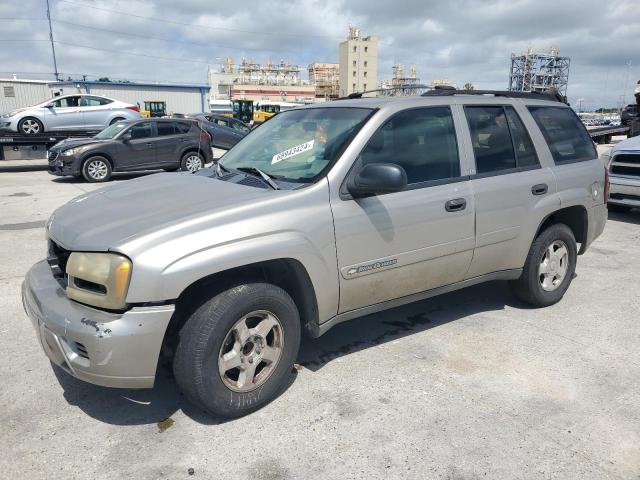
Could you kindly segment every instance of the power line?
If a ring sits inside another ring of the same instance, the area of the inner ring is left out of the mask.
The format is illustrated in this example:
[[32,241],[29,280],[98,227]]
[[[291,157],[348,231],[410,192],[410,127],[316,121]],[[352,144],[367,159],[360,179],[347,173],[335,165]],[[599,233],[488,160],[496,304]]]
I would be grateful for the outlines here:
[[[52,19],[53,22],[57,24],[63,24],[85,29],[96,31],[100,31],[114,34],[141,38],[158,40],[171,43],[187,44],[204,47],[205,48],[212,48],[212,44],[196,42],[185,40],[178,40],[133,33],[100,28],[66,21],[67,20]],[[291,50],[279,50],[242,47],[235,47],[223,45],[215,45],[216,48],[225,49],[256,51],[264,52],[265,51],[281,51],[285,52]]]
[[106,52],[119,54],[120,55],[129,55],[163,60],[184,62],[206,64],[212,63],[211,62],[204,60],[189,59],[185,58],[171,57],[165,57],[125,51],[117,50],[105,49],[76,44],[67,42],[59,41],[54,41],[55,44],[65,45],[74,47]]
[[78,6],[109,12],[156,22],[168,23],[177,25],[201,28],[211,30],[218,30],[238,33],[277,36],[310,37],[317,37],[337,39],[338,37],[328,35],[312,34],[300,34],[280,32],[255,31],[229,28],[198,24],[194,24],[163,19],[155,17],[149,17],[126,12],[89,5],[84,3],[67,0],[58,0],[59,3],[66,3]]

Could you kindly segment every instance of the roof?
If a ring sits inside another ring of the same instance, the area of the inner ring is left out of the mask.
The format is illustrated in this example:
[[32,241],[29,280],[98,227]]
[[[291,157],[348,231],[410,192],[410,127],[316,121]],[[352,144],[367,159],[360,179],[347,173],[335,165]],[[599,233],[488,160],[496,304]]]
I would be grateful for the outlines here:
[[107,82],[95,81],[73,80],[75,81],[64,81],[50,82],[48,87],[76,86],[74,85],[105,86],[115,86],[132,88],[141,87],[168,88],[201,90],[210,88],[209,84],[187,84],[165,83],[158,83],[144,82],[140,83],[136,82],[115,82],[111,81]]
[[37,84],[48,84],[49,82],[50,81],[44,80],[20,79],[10,78],[0,78],[0,82],[20,83]]

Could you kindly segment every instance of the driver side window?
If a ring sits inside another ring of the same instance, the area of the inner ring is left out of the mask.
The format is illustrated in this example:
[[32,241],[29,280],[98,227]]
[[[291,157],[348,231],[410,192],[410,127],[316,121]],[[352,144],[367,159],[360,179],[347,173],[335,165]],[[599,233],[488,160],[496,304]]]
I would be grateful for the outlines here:
[[151,122],[142,122],[144,123],[139,123],[132,126],[129,130],[130,135],[132,140],[144,138],[150,138],[152,135],[152,126]]
[[408,110],[396,114],[381,127],[372,137],[360,156],[362,165],[373,163],[392,163],[400,166],[406,171],[408,184],[418,184],[424,182],[455,178],[460,176],[460,167],[456,136],[452,115],[449,107],[427,107]]

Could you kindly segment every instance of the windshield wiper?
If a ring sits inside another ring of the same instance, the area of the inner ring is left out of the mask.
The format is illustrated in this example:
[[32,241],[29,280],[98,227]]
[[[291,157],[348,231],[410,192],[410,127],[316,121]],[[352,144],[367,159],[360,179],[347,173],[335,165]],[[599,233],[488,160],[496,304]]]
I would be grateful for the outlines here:
[[276,176],[268,174],[257,168],[253,167],[240,167],[235,169],[252,175],[261,177],[272,189],[276,190],[280,189],[273,179],[280,178]]

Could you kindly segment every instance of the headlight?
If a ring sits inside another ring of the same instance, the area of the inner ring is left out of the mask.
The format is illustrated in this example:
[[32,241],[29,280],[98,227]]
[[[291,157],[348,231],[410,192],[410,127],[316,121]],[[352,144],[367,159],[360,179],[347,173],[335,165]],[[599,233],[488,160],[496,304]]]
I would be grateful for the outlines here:
[[66,291],[69,298],[85,304],[112,310],[120,310],[126,307],[126,298],[132,270],[132,262],[123,255],[108,253],[95,253],[71,252],[66,265],[66,272],[68,276],[68,285]]
[[71,156],[76,154],[80,152],[81,148],[82,147],[75,147],[77,148],[72,148],[62,151],[61,155],[64,156]]

